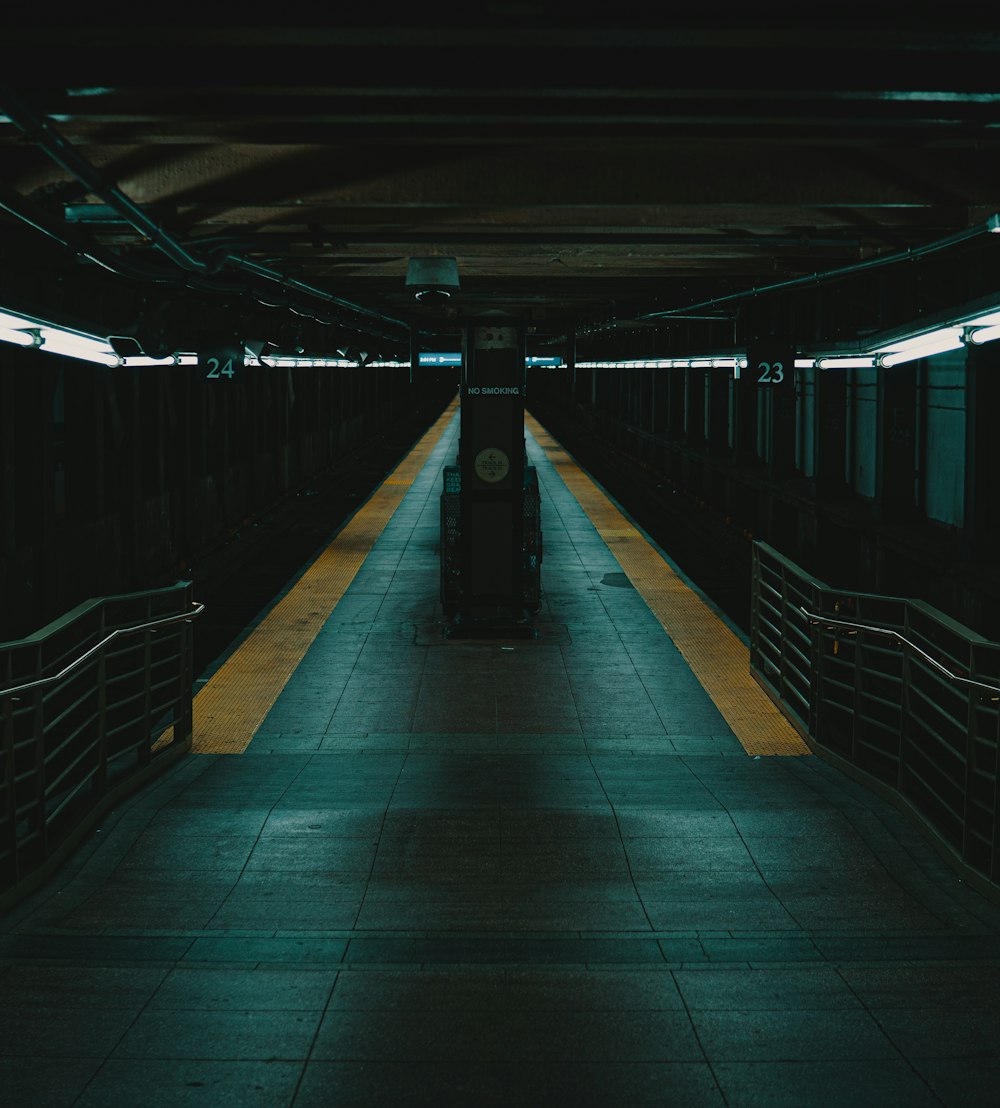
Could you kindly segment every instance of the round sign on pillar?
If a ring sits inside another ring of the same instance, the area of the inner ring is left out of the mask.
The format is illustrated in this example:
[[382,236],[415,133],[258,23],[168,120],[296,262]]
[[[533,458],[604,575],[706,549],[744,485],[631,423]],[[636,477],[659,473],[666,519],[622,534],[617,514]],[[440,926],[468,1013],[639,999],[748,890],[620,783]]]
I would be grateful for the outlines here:
[[510,470],[510,462],[507,454],[497,448],[486,448],[476,455],[474,461],[474,469],[476,476],[485,482],[492,484],[503,480],[508,474]]

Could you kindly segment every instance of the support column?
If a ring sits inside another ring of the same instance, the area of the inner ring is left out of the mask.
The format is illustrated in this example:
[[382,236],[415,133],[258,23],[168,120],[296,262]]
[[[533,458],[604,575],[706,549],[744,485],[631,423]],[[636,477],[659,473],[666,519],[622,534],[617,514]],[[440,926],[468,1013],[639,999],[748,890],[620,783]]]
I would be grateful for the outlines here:
[[765,400],[770,436],[766,457],[770,477],[779,479],[791,475],[795,469],[795,422],[796,418],[795,361],[795,350],[793,345],[780,336],[757,340],[748,350],[747,374]]
[[9,348],[5,348],[0,357],[0,516],[6,523],[0,531],[0,562],[12,559],[16,550],[16,537],[21,530],[18,515],[20,506],[16,495],[15,468],[16,449],[15,414],[18,410],[15,395],[15,368],[9,364],[7,356]]
[[755,461],[758,457],[758,403],[757,380],[748,363],[748,368],[742,369],[739,377],[734,382],[734,451],[738,460],[744,463]]
[[815,380],[815,493],[818,497],[842,490],[846,484],[846,416],[847,376],[843,370],[817,370]]
[[696,447],[703,445],[705,441],[705,369],[684,369],[685,381],[685,440],[688,445]]
[[541,554],[537,486],[533,468],[526,466],[523,423],[525,374],[524,329],[521,321],[505,319],[494,322],[471,321],[464,330],[460,417],[461,424],[458,466],[446,466],[442,516],[442,598],[449,634],[495,632],[501,628],[523,628],[531,632],[531,619],[539,604],[538,571]]
[[917,361],[878,371],[878,428],[876,444],[876,502],[880,518],[888,520],[909,516],[915,511],[916,433],[916,397]]
[[708,370],[708,390],[707,413],[709,451],[712,455],[719,456],[727,455],[729,448],[728,432],[729,420],[729,371],[721,369]]
[[994,560],[1000,548],[1000,483],[996,480],[1000,469],[1000,438],[996,426],[996,414],[1000,407],[1000,350],[996,350],[996,342],[970,349],[967,365],[966,429],[966,495],[964,532],[968,537],[973,555],[980,560]]
[[684,433],[685,405],[685,370],[675,368],[665,371],[667,375],[667,416],[666,423],[668,438],[675,443],[682,438]]

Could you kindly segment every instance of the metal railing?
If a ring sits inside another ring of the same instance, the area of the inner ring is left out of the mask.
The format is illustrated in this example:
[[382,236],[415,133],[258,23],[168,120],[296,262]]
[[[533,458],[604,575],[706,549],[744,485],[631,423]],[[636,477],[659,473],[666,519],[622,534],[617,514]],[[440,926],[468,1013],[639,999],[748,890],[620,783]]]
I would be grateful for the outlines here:
[[826,629],[844,629],[855,632],[862,631],[891,637],[917,654],[930,665],[950,680],[987,693],[1000,694],[1000,686],[964,677],[951,671],[926,651],[894,629],[885,628],[850,621],[836,620],[813,613],[801,608],[802,614],[814,625],[821,625]]
[[1000,778],[997,754],[1000,737],[1000,644],[983,638],[922,601],[835,589],[814,577],[760,541],[753,550],[751,630],[751,671],[821,752],[829,751],[904,799],[970,869],[994,883],[1000,883]]
[[192,600],[192,583],[182,581],[171,587],[89,601],[25,639],[0,645],[0,895],[43,867],[87,823],[105,810],[109,800],[156,771],[154,761],[169,750],[188,749],[191,741],[193,668],[191,622],[204,608]]

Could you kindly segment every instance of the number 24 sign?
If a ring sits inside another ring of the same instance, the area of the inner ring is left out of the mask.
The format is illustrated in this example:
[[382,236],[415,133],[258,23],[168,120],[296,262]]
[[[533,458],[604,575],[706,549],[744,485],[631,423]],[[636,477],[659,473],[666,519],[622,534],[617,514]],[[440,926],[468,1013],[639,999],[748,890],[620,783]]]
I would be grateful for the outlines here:
[[235,373],[234,364],[234,359],[230,357],[224,360],[214,357],[207,358],[208,371],[205,376],[210,379],[215,379],[223,377],[232,379]]
[[199,358],[199,372],[204,380],[213,381],[233,381],[239,376],[238,370],[242,368],[242,352],[236,349],[217,348],[211,351],[204,351]]

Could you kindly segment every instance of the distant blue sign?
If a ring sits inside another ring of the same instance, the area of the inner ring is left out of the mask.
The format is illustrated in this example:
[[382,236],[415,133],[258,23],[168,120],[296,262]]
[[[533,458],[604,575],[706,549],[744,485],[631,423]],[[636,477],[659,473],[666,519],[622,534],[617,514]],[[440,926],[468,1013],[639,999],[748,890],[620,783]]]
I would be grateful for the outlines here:
[[424,366],[461,366],[462,362],[461,353],[427,353],[421,352],[419,355],[419,365]]
[[[419,357],[419,366],[461,366],[462,362],[461,352],[440,352],[430,353],[420,352]],[[529,366],[550,367],[559,367],[562,363],[562,358],[558,356],[534,356],[525,358],[525,364]]]

